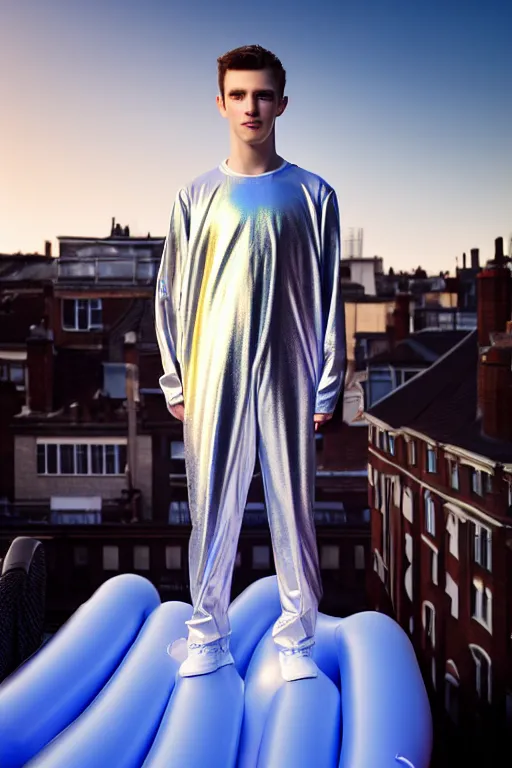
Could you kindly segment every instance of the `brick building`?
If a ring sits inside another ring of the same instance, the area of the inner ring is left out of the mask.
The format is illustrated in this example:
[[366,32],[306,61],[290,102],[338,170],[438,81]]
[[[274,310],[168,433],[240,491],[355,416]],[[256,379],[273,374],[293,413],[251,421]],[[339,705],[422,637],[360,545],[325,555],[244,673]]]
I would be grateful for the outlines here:
[[[38,257],[37,269],[23,255],[11,258],[0,275],[0,297],[12,303],[9,326],[4,325],[1,352],[15,341],[23,362],[23,385],[16,401],[0,423],[10,459],[0,470],[7,500],[0,510],[0,556],[16,535],[32,535],[44,540],[49,563],[48,616],[57,626],[107,578],[119,571],[143,572],[157,585],[163,598],[188,599],[188,540],[190,533],[182,425],[168,413],[158,382],[162,367],[154,330],[154,286],[164,238],[132,238],[128,229],[113,225],[110,237],[104,239],[61,237],[59,257]],[[367,426],[359,420],[352,423],[361,408],[359,384],[347,386],[344,423],[342,402],[334,418],[317,433],[316,521],[325,594],[321,609],[339,616],[366,607],[366,567],[369,561],[369,518],[367,496]],[[260,575],[274,572],[261,475],[257,463],[249,494],[233,585],[234,595]]]
[[373,567],[368,577],[371,605],[394,616],[412,638],[439,721],[442,740],[446,742],[451,764],[467,765],[476,756],[476,765],[488,765],[493,748],[506,746],[512,701],[512,609],[508,598],[512,581],[512,394],[511,270],[503,254],[503,240],[498,238],[494,260],[477,274],[478,327],[424,371],[376,404],[367,414],[369,426],[369,495]]

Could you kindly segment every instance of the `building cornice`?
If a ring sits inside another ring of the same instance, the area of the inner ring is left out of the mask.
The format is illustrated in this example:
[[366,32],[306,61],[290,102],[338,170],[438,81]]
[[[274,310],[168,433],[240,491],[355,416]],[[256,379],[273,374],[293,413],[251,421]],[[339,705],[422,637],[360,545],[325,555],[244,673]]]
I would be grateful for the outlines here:
[[497,527],[501,527],[512,528],[512,523],[503,522],[496,517],[489,515],[478,508],[464,501],[449,495],[436,487],[431,485],[407,470],[400,465],[396,464],[376,451],[372,446],[369,446],[369,453],[374,455],[377,459],[390,466],[397,472],[410,478],[420,486],[444,500],[444,502],[448,502],[467,512],[481,520],[483,520]]

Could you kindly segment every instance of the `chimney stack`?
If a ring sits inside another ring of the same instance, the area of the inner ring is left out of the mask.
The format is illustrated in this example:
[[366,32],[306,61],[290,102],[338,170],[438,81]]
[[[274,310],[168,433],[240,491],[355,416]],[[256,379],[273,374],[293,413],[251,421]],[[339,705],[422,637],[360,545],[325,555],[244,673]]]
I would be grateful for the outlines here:
[[411,295],[408,293],[397,293],[395,301],[395,308],[393,312],[394,338],[396,344],[409,336],[410,328],[410,303]]
[[479,249],[477,248],[472,248],[470,254],[471,252],[471,268],[474,269],[479,269],[480,267],[479,256]]
[[481,347],[486,347],[490,345],[490,334],[494,332],[504,332],[511,317],[511,293],[512,273],[505,263],[503,253],[503,238],[497,238],[495,242],[495,258],[477,276],[478,318],[478,342]]
[[492,346],[481,352],[479,363],[478,388],[478,396],[479,414],[482,420],[482,432],[490,438],[512,442],[512,335],[504,333],[497,335]]
[[52,246],[51,241],[45,241],[45,257],[50,258],[52,257]]
[[27,339],[28,398],[28,406],[31,411],[49,413],[53,408],[53,333],[42,325],[30,327],[30,335]]
[[503,249],[503,238],[496,238],[495,243],[495,257],[478,276],[478,339],[480,348],[478,372],[478,409],[482,424],[482,432],[490,438],[512,442],[512,325],[511,321],[512,301],[512,273],[506,265]]
[[466,254],[464,251],[462,258],[462,263],[463,269],[466,269],[467,267],[467,261]]

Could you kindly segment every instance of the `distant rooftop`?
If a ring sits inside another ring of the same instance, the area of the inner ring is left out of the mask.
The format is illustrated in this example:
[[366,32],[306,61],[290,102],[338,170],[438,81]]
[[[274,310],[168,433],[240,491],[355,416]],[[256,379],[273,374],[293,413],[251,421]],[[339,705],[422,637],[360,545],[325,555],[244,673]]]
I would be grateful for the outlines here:
[[482,433],[480,421],[476,418],[477,410],[477,381],[478,353],[477,332],[473,331],[465,336],[459,343],[424,371],[374,405],[367,414],[395,429],[410,428],[440,443],[451,444],[498,462],[510,462],[512,458],[511,443],[488,438]]

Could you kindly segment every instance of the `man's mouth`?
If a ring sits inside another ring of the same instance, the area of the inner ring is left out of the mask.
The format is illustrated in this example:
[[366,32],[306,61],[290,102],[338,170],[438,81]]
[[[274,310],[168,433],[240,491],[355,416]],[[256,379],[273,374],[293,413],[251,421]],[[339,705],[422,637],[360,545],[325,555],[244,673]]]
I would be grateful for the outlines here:
[[244,123],[243,126],[251,128],[259,128],[261,125],[261,123],[257,122],[246,122],[248,123]]

